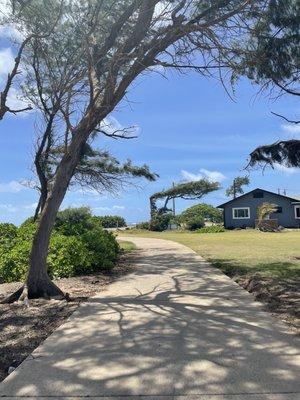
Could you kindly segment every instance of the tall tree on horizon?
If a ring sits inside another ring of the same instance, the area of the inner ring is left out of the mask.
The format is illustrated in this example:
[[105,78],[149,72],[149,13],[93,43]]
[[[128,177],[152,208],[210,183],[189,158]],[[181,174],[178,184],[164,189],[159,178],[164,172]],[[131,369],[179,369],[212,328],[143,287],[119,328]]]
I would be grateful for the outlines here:
[[239,195],[242,195],[244,192],[243,186],[247,186],[250,184],[250,180],[248,176],[242,176],[244,177],[237,176],[239,177],[234,178],[233,182],[231,186],[227,188],[226,192],[226,196],[236,198],[238,194]]

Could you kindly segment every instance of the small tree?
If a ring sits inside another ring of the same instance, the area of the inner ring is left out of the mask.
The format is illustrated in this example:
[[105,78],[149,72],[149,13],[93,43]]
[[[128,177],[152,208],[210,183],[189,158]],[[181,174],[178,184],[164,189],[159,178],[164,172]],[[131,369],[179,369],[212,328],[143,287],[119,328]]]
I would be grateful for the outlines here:
[[267,202],[264,202],[263,204],[258,207],[257,213],[258,223],[257,225],[258,229],[263,230],[273,230],[271,227],[264,224],[264,221],[268,219],[270,215],[271,214],[277,211],[278,207],[276,204]]
[[243,186],[251,184],[250,183],[250,181],[248,177],[246,176],[242,177],[236,177],[233,181],[232,185],[226,190],[226,196],[236,198],[238,194],[239,195],[240,195],[244,193]]
[[206,220],[210,221],[214,223],[221,223],[223,219],[222,212],[218,209],[209,204],[201,203],[203,204],[198,204],[188,208],[182,212],[179,216],[179,220],[183,223],[187,223],[190,219],[197,217],[201,217],[203,221]]

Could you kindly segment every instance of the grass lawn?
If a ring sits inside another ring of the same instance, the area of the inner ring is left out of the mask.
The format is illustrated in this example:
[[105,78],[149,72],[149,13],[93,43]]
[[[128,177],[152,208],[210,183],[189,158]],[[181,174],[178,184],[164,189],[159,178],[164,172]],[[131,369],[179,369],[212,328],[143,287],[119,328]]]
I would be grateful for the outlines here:
[[136,245],[133,243],[129,241],[118,240],[120,241],[118,241],[120,246],[120,247],[125,253],[129,253],[136,249]]
[[278,280],[294,280],[300,277],[300,231],[284,231],[280,233],[264,233],[254,230],[227,231],[223,233],[219,233],[215,234],[211,233],[203,234],[177,231],[155,232],[133,230],[124,232],[126,236],[135,235],[133,236],[160,238],[174,241],[188,246],[206,259],[210,261],[228,275],[232,276],[236,274],[241,275],[248,273],[257,273],[266,278],[278,278]]

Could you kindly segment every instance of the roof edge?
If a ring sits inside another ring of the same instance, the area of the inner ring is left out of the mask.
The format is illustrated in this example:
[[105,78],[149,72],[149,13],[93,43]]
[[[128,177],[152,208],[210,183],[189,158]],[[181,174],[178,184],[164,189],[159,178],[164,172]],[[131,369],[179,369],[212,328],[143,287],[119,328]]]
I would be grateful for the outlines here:
[[216,207],[217,208],[225,208],[223,207],[239,199],[244,197],[249,194],[259,190],[264,192],[288,199],[294,201],[299,202],[299,199],[297,199],[287,196],[283,195],[260,188],[256,188],[252,190],[226,202]]

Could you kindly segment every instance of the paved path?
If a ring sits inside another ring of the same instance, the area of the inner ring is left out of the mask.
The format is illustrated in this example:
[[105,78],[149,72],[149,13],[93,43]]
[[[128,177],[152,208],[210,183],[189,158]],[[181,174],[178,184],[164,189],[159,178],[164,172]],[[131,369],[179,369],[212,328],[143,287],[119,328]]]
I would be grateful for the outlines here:
[[130,239],[143,249],[137,260],[137,271],[112,284],[104,291],[79,308],[66,323],[57,330],[13,373],[0,386],[0,394],[9,398],[31,397],[72,398],[90,397],[104,399],[223,400],[300,400],[299,348],[294,337],[286,333],[283,325],[264,312],[251,296],[189,249],[173,242],[151,239]]

